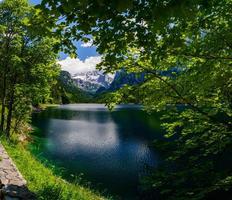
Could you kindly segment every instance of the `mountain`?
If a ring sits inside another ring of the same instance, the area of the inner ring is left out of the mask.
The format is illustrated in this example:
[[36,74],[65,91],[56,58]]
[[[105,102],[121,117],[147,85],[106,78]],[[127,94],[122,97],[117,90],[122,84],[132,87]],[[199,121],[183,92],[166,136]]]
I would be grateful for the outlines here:
[[[131,86],[139,84],[145,81],[145,77],[146,73],[145,72],[141,73],[129,73],[124,69],[117,71],[112,82],[111,83],[108,88],[105,89],[104,87],[99,88],[96,93],[100,94],[104,92],[110,92],[115,91],[119,89],[125,85],[131,85]],[[180,68],[176,67],[172,67],[174,68],[164,71],[157,71],[155,72],[161,76],[175,77],[176,74],[180,74],[181,72]]]
[[79,88],[90,93],[94,94],[101,88],[103,88],[105,90],[109,88],[113,80],[113,76],[105,74],[104,73],[100,71],[95,70],[93,71],[83,72],[74,74],[72,77],[72,79],[76,84]]
[[56,102],[65,104],[69,103],[88,102],[91,101],[92,97],[90,94],[83,90],[79,88],[75,80],[73,80],[71,75],[69,72],[65,71],[61,71],[60,74],[57,79],[57,83],[54,87],[52,91],[52,95]]
[[128,73],[123,69],[121,70],[116,72],[116,73],[113,80],[109,86],[109,87],[105,89],[101,87],[101,88],[98,89],[97,93],[109,92],[114,91],[124,86],[125,85],[135,85],[140,83],[144,81],[145,77],[145,73],[138,74],[136,73]]
[[[85,72],[77,73],[73,75],[66,71],[61,71],[60,75],[57,82],[58,82],[54,93],[55,99],[59,99],[63,103],[93,102],[97,99],[101,99],[101,96],[103,96],[109,92],[115,91],[119,89],[125,85],[136,85],[144,82],[146,73],[131,73],[125,72],[127,71],[123,69],[116,72],[115,75],[109,75],[97,70]],[[180,73],[178,68],[173,68],[172,70],[156,72],[162,76],[168,76],[172,77],[174,72],[176,74]]]
[[130,85],[135,85],[140,83],[144,81],[144,74],[128,73],[124,70],[117,71],[114,77],[110,75],[103,74],[102,72],[95,70],[96,71],[91,71],[79,73],[72,75],[66,71],[61,71],[56,84],[53,89],[52,95],[54,99],[57,103],[64,103],[62,104],[70,103],[89,102],[94,101],[95,97],[99,98],[102,94],[114,91],[120,88],[125,84]]
[[124,70],[117,71],[115,77],[113,81],[108,89],[108,90],[113,91],[114,91],[120,88],[124,85],[135,85],[140,83],[144,81],[144,77],[145,75],[144,73],[140,74],[132,73],[128,73]]

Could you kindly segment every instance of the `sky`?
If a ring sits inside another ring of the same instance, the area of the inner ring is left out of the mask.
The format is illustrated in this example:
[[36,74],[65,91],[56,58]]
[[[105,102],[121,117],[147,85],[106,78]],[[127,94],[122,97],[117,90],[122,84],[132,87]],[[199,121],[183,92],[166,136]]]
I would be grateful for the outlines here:
[[[60,53],[59,64],[61,65],[62,69],[69,72],[73,75],[76,73],[80,72],[84,72],[88,71],[95,70],[96,64],[97,64],[101,61],[101,57],[96,51],[96,47],[94,46],[92,46],[91,42],[85,43],[81,42],[83,41],[77,41],[79,42],[74,42],[77,48],[77,52],[78,58],[74,59],[72,59],[67,55],[63,53]],[[42,1],[40,0],[30,0],[30,4],[31,3],[35,5],[40,3]]]

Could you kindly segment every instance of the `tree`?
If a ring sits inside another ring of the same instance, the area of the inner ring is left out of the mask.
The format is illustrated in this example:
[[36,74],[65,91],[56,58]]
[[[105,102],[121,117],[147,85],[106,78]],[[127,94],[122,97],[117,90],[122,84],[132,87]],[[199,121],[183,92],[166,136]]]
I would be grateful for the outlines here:
[[93,1],[95,0],[77,1],[72,0],[62,1],[43,0],[41,5],[48,16],[56,16],[66,19],[60,23],[56,33],[62,35],[67,39],[72,38],[86,40],[86,35],[91,34],[97,47],[98,52],[103,55],[103,61],[98,67],[110,72],[123,68],[129,72],[146,73],[146,80],[141,84],[131,87],[122,88],[119,92],[114,93],[109,103],[110,105],[124,101],[125,97],[138,96],[148,111],[164,111],[164,126],[167,131],[167,136],[175,136],[172,142],[164,147],[172,151],[167,153],[167,160],[159,170],[154,170],[153,176],[146,180],[151,190],[159,192],[160,196],[165,199],[203,199],[214,192],[231,190],[232,172],[232,163],[228,156],[231,151],[232,119],[232,57],[231,52],[232,2],[228,0],[196,0],[192,1],[186,0],[182,1],[170,0],[166,1],[142,0]]
[[61,71],[58,77],[57,78],[56,84],[53,86],[52,90],[52,94],[53,102],[64,104],[84,102],[91,102],[92,98],[93,98],[91,95],[84,91],[79,88],[78,87],[76,83],[72,78],[71,74],[69,72],[65,71]]
[[28,5],[27,0],[6,0],[2,3],[0,3],[0,41],[1,45],[0,54],[1,58],[0,62],[1,74],[0,80],[1,94],[1,130],[5,132],[9,138],[12,126],[12,120],[14,117],[14,130],[18,129],[20,123],[28,122],[29,117],[32,104],[36,104],[43,101],[49,97],[50,88],[59,72],[59,68],[56,64],[57,53],[54,49],[54,46],[58,43],[58,39],[51,36],[52,32],[52,28],[49,26],[45,26],[44,23],[39,24],[43,18],[39,11]]

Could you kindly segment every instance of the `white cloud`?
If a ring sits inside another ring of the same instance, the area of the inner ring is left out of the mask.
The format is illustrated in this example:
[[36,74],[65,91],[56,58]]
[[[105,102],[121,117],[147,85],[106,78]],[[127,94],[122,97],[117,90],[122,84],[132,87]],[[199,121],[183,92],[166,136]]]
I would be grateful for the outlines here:
[[77,73],[83,72],[92,71],[96,69],[96,65],[101,62],[101,56],[93,56],[95,57],[90,57],[83,61],[82,61],[78,58],[72,58],[68,57],[65,59],[58,62],[61,66],[62,70],[67,71],[72,75],[76,74]]
[[93,46],[93,40],[91,38],[88,42],[84,43],[81,44],[81,47],[89,47]]

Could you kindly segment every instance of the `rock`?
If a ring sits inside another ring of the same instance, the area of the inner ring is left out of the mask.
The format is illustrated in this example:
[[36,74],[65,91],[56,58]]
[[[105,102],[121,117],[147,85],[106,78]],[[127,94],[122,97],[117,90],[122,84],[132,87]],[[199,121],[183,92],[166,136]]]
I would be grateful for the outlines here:
[[0,189],[4,186],[0,178]]
[[4,185],[5,184],[2,184],[1,178],[0,180],[0,200],[3,199],[3,193],[2,189]]
[[21,200],[19,198],[15,197],[5,196],[3,200]]
[[5,199],[10,199],[14,200],[18,199],[23,200],[35,200],[36,198],[34,194],[30,192],[26,186],[24,185],[25,186],[12,185],[8,184],[10,185],[6,185],[2,188],[2,192]]
[[8,155],[3,146],[0,143],[0,156],[4,158],[2,160],[0,163],[0,200],[35,200],[36,198],[34,194],[30,192],[26,186],[26,180],[24,179],[11,159]]

